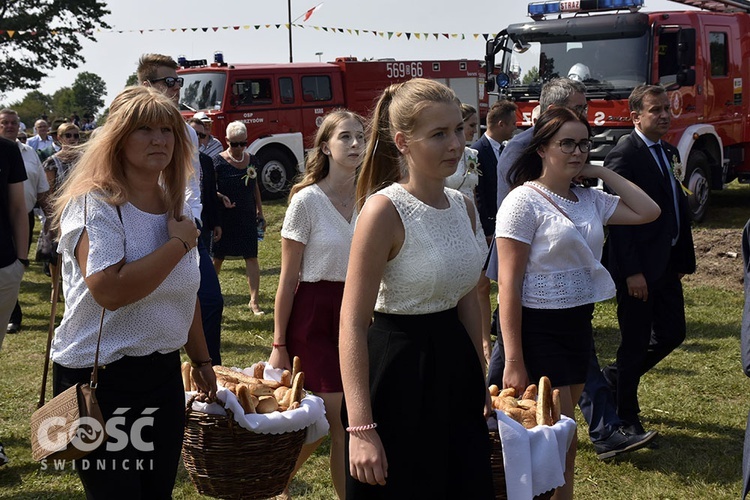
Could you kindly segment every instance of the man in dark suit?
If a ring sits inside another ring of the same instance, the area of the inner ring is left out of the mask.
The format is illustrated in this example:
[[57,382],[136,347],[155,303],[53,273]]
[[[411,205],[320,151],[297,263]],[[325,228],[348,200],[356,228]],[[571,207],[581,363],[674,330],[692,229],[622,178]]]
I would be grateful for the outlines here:
[[497,179],[496,175],[498,160],[504,147],[504,142],[512,138],[516,127],[516,113],[517,107],[513,102],[506,100],[499,100],[492,105],[487,115],[486,122],[486,132],[471,147],[478,151],[479,168],[482,172],[476,190],[477,208],[484,233],[490,243],[495,231],[495,219],[498,208],[497,199]]
[[611,226],[605,250],[608,257],[607,266],[617,286],[618,319],[621,332],[621,340],[615,363],[603,369],[603,374],[615,391],[618,415],[634,432],[644,432],[638,416],[640,411],[637,394],[640,378],[683,342],[686,332],[683,292],[681,282],[682,275],[695,272],[695,259],[687,198],[677,178],[684,176],[677,148],[661,140],[670,128],[670,101],[664,88],[659,86],[643,85],[634,89],[629,99],[629,105],[635,130],[621,141],[606,157],[605,165],[640,187],[661,207],[661,216],[651,223],[637,226]]

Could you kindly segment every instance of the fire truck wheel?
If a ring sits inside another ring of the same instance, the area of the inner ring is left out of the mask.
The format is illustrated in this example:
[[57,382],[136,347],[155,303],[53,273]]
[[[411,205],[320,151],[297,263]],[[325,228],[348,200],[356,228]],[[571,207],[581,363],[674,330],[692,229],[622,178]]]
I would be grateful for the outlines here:
[[283,198],[288,194],[292,182],[296,174],[296,163],[288,153],[276,148],[265,148],[258,152],[257,157],[260,165],[260,169],[258,177],[262,200],[269,200]]
[[693,193],[688,195],[689,206],[691,214],[692,220],[697,222],[701,221],[705,218],[708,207],[710,195],[710,167],[709,162],[706,156],[702,151],[695,150],[690,152],[688,159],[684,185]]

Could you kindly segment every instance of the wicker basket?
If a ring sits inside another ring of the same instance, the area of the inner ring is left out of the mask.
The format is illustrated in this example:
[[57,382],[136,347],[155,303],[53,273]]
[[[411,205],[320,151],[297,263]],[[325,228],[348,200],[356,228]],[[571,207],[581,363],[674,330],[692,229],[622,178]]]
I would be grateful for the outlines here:
[[293,470],[305,438],[306,429],[280,434],[262,434],[252,432],[236,424],[231,411],[227,409],[227,415],[215,415],[192,411],[192,398],[186,409],[186,423],[182,455],[185,467],[193,483],[200,494],[227,499],[265,499],[282,493]]
[[[491,465],[495,495],[495,500],[508,500],[507,493],[501,440],[498,432],[490,431],[491,451]],[[533,500],[550,500],[555,490],[554,490],[535,496]]]

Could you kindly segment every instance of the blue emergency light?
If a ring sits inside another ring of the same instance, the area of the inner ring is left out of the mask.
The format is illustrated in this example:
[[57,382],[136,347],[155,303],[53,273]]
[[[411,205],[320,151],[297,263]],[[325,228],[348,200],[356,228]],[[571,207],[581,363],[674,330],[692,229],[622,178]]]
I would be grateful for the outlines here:
[[535,2],[528,4],[528,15],[533,18],[540,18],[546,15],[552,14],[586,12],[590,12],[610,10],[641,8],[645,0],[549,0],[547,1]]

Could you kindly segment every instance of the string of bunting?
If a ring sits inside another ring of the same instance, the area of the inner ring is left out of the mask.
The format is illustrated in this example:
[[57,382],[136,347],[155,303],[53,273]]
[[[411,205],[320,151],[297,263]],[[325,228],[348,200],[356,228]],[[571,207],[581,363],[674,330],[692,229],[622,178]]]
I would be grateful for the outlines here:
[[[358,36],[370,34],[388,39],[404,37],[408,40],[414,39],[428,41],[431,37],[435,40],[445,39],[450,40],[463,40],[470,38],[477,40],[480,36],[486,41],[496,35],[488,33],[475,33],[471,34],[457,33],[436,33],[392,31],[383,31],[362,29],[314,26],[292,23],[292,28],[311,29],[337,34],[346,34]],[[84,33],[89,36],[95,33],[114,33],[118,34],[131,33],[180,32],[199,32],[217,32],[221,30],[254,30],[279,28],[289,29],[289,23],[282,24],[266,24],[208,27],[166,28],[118,30],[114,29],[102,29],[90,30]],[[6,36],[10,38],[17,36],[37,36],[41,30],[6,30],[0,29],[0,37]],[[60,30],[51,29],[49,33],[55,36]]]

